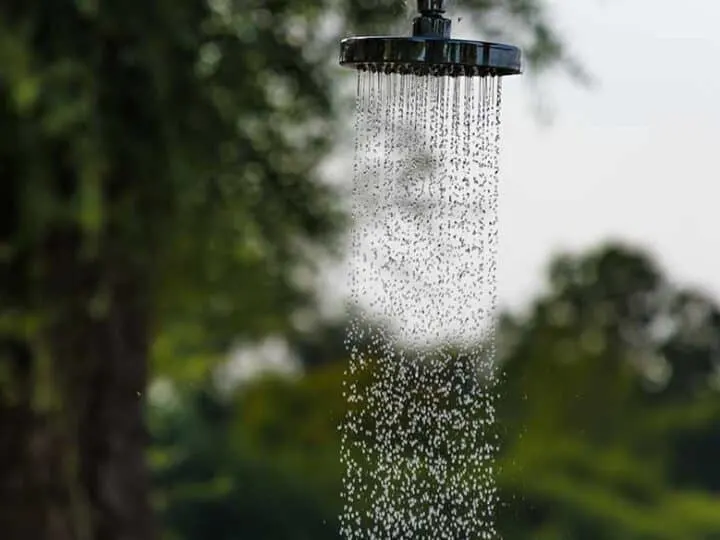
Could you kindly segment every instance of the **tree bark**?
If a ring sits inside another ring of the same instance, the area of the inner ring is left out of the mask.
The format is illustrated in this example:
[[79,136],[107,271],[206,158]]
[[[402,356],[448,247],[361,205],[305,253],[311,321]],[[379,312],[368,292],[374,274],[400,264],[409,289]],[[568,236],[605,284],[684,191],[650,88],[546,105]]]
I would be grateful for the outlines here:
[[41,285],[41,306],[47,307],[47,323],[37,343],[17,343],[4,346],[11,354],[3,354],[15,365],[13,396],[5,392],[0,401],[0,537],[11,540],[152,540],[155,532],[148,495],[149,477],[144,458],[147,437],[143,422],[143,398],[147,377],[148,337],[148,308],[141,275],[126,259],[107,253],[90,259],[82,255],[81,236],[75,232],[55,234],[44,252]]

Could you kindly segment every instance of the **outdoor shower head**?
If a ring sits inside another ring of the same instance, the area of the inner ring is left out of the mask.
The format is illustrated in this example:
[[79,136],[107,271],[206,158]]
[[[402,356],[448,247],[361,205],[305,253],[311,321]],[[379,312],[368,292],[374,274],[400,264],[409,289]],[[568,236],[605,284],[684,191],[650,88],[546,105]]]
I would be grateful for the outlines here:
[[515,46],[487,42],[450,39],[451,21],[443,17],[445,0],[417,0],[419,16],[414,19],[412,36],[406,37],[373,36],[345,38],[341,43],[340,65],[363,71],[425,75],[474,76],[496,75],[501,76],[521,73],[521,51]]

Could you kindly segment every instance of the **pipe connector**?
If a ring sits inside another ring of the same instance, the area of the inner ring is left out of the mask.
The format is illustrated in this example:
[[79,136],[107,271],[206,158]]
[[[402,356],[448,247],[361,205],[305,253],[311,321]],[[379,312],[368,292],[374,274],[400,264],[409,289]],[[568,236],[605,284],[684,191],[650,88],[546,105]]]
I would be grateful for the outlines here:
[[451,21],[441,16],[445,11],[444,4],[444,0],[417,0],[417,5],[420,16],[415,18],[413,22],[413,36],[417,37],[438,38],[446,39],[451,37]]
[[418,0],[417,3],[418,8],[418,12],[426,16],[439,16],[445,12],[444,5],[446,0]]

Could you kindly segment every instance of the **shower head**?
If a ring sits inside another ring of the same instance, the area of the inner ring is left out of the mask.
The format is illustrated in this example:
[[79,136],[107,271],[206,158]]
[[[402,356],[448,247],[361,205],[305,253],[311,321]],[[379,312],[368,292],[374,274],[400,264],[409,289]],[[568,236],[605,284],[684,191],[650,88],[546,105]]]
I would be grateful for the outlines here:
[[419,16],[413,20],[413,36],[405,37],[374,36],[345,38],[341,43],[340,65],[363,71],[425,75],[472,76],[496,75],[501,76],[521,73],[521,51],[515,46],[487,42],[450,39],[451,21],[443,17],[445,0],[417,0]]

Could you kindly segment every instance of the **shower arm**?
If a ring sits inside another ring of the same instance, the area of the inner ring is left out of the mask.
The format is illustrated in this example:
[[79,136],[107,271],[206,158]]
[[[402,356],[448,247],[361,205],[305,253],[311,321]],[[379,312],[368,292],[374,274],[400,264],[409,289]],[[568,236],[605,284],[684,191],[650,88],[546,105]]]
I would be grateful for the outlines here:
[[450,38],[451,32],[451,22],[448,18],[443,17],[445,0],[417,0],[417,7],[420,15],[413,20],[413,36],[416,37],[446,39]]

